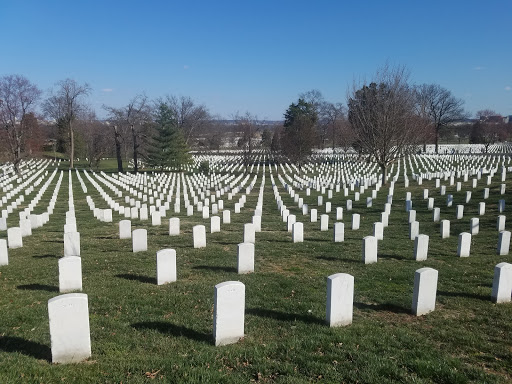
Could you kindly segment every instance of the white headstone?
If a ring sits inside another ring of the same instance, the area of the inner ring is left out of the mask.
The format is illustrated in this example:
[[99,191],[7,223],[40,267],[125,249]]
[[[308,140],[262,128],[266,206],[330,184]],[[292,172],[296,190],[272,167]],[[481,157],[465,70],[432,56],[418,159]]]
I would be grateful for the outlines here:
[[367,236],[363,238],[362,251],[362,255],[364,263],[367,264],[376,263],[377,261],[377,244],[378,242],[375,236]]
[[223,213],[223,223],[225,224],[229,224],[231,223],[230,216],[230,210],[224,210]]
[[311,209],[310,212],[310,221],[313,222],[317,222],[317,209]]
[[497,225],[497,230],[499,231],[503,231],[505,230],[506,216],[502,215],[500,215],[498,216]]
[[252,243],[239,243],[237,249],[238,271],[239,274],[243,274],[250,273],[254,272],[254,263],[255,245]]
[[325,214],[322,214],[320,218],[320,231],[328,231],[328,229],[329,215]]
[[292,229],[292,239],[294,243],[304,242],[303,231],[303,223],[299,222],[297,222],[293,224]]
[[147,246],[147,230],[145,229],[137,229],[132,232],[132,245],[134,254],[136,252],[147,251],[148,247]]
[[419,234],[419,223],[418,221],[414,221],[409,224],[409,234],[410,240],[415,240],[415,239]]
[[470,231],[471,235],[477,235],[479,232],[479,218],[471,218],[470,221]]
[[251,223],[247,223],[245,224],[244,225],[244,243],[255,243],[255,229],[253,224]]
[[420,316],[435,310],[435,306],[437,289],[438,271],[431,268],[422,268],[415,271],[414,285],[414,289],[412,305],[412,311],[416,316]]
[[69,256],[80,256],[80,233],[78,232],[70,232],[64,234],[64,257]]
[[180,233],[180,219],[181,218],[173,217],[169,219],[169,236],[178,236]]
[[12,249],[19,248],[23,246],[22,235],[21,229],[18,227],[12,227],[7,229],[8,245],[9,248]]
[[326,321],[330,327],[344,326],[352,324],[353,312],[354,280],[352,275],[344,273],[339,273],[327,277],[327,294],[326,317]]
[[214,310],[214,319],[213,330],[215,345],[218,346],[235,343],[240,339],[244,337],[245,298],[245,284],[235,281],[228,281],[215,285]]
[[504,303],[511,302],[512,282],[512,264],[503,262],[496,265],[494,269],[494,276],[492,288],[492,301],[496,303]]
[[458,241],[457,256],[462,257],[469,257],[470,255],[471,241],[471,234],[467,232],[463,232],[459,234]]
[[176,251],[173,249],[163,249],[156,252],[156,262],[157,268],[156,272],[157,278],[157,285],[161,285],[177,281],[176,255]]
[[221,221],[219,216],[212,216],[210,220],[211,222],[210,228],[211,227],[210,233],[214,233],[222,231],[221,230]]
[[7,240],[4,239],[0,239],[0,266],[7,265],[8,265],[8,255]]
[[77,256],[66,256],[59,259],[58,266],[59,264],[59,292],[64,293],[74,291],[82,291],[82,276],[81,257]]
[[204,225],[197,225],[193,227],[193,238],[194,248],[201,248],[206,247],[206,229]]
[[511,231],[501,231],[499,233],[497,250],[497,254],[500,255],[508,255],[510,246]]
[[345,226],[343,222],[336,222],[334,225],[334,242],[344,242],[344,228]]
[[420,234],[415,238],[414,251],[414,259],[417,261],[423,261],[427,259],[429,242],[429,237],[428,235]]
[[375,222],[373,225],[373,231],[374,235],[377,239],[378,240],[383,240],[383,230],[384,228],[383,223],[379,222]]
[[353,214],[352,217],[352,230],[358,230],[360,226],[360,215],[358,214]]
[[441,223],[440,230],[441,236],[444,240],[444,238],[449,238],[450,236],[450,221],[448,220],[442,220]]
[[88,358],[91,356],[91,349],[88,306],[88,298],[86,294],[80,293],[69,293],[52,298],[48,302],[49,323],[51,342],[52,362],[62,364],[79,362]]

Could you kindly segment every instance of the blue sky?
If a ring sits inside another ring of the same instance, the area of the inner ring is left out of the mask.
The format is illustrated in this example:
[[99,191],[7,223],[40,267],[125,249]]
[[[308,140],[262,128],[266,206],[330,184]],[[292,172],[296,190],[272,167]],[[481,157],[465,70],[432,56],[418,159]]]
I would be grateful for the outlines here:
[[296,101],[299,93],[314,89],[321,91],[327,101],[346,103],[347,88],[360,79],[370,77],[386,62],[409,67],[412,83],[436,83],[450,90],[455,96],[465,100],[465,107],[473,115],[478,109],[491,108],[504,115],[512,114],[512,1],[334,1],[266,1],[184,1],[0,0],[0,22],[3,32],[0,55],[0,75],[22,74],[46,92],[58,81],[69,77],[89,84],[93,90],[88,101],[100,116],[104,115],[101,105],[122,106],[139,93],[155,98],[169,94],[190,96],[198,103],[204,103],[212,113],[228,119],[237,112],[249,112],[261,119],[280,120],[289,104]]

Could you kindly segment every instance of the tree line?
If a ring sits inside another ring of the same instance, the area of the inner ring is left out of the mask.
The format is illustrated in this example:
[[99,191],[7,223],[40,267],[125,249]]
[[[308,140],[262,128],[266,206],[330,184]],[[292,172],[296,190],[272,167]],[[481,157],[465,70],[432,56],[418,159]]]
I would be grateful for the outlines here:
[[[400,156],[432,142],[438,152],[439,139],[455,129],[453,124],[468,117],[463,107],[463,101],[457,98],[448,90],[436,84],[411,85],[407,68],[399,66],[393,67],[387,65],[377,71],[371,80],[353,84],[347,92],[346,103],[326,101],[320,91],[313,90],[300,94],[297,101],[291,103],[279,122],[262,121],[250,113],[235,113],[228,121],[211,114],[207,107],[185,96],[167,96],[150,101],[144,94],[134,96],[124,107],[102,106],[107,119],[99,120],[95,112],[86,102],[92,88],[69,78],[58,82],[43,100],[42,91],[22,75],[6,75],[0,78],[0,144],[4,161],[12,161],[16,170],[22,158],[43,150],[66,154],[73,169],[75,158],[86,158],[92,168],[104,157],[116,157],[118,171],[124,171],[128,160],[133,163],[133,169],[136,173],[143,162],[147,167],[180,169],[190,161],[189,149],[217,151],[224,147],[238,149],[248,166],[255,148],[264,151],[276,158],[285,158],[300,165],[311,155],[313,148],[323,149],[352,148],[376,161],[385,176],[389,165]],[[483,118],[471,124],[470,134],[465,135],[452,134],[474,142],[489,144],[508,137],[508,126],[492,124],[484,118],[497,115],[493,110],[478,111]]]

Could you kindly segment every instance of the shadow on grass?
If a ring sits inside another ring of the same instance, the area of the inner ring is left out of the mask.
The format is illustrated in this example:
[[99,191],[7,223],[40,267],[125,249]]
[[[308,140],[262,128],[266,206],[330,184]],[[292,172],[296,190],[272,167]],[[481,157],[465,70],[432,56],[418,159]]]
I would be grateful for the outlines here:
[[128,280],[134,281],[138,281],[144,283],[153,284],[157,284],[157,282],[156,278],[141,275],[131,274],[119,274],[115,276],[121,278]]
[[132,327],[138,330],[143,330],[148,329],[155,330],[164,334],[168,334],[177,337],[185,337],[198,342],[204,342],[208,344],[212,344],[212,335],[210,334],[202,333],[186,327],[164,322],[160,322],[142,322],[131,324]]
[[46,345],[16,337],[10,336],[0,336],[0,350],[7,352],[16,352],[42,360],[47,360],[45,361],[51,362],[51,349]]
[[36,283],[34,284],[21,285],[17,286],[17,289],[24,290],[35,290],[53,292],[59,292],[59,287],[41,284]]
[[465,292],[455,292],[441,291],[437,291],[437,295],[440,296],[453,297],[468,298],[486,301],[489,302],[491,301],[491,295],[489,294],[488,296],[484,295],[477,294]]
[[278,311],[259,308],[247,308],[245,312],[246,314],[260,317],[269,318],[281,321],[289,322],[293,322],[298,321],[308,324],[318,324],[323,325],[326,323],[324,321],[312,315],[308,315],[289,313],[282,312]]
[[362,262],[361,260],[347,259],[342,258],[338,257],[322,256],[317,256],[316,259],[324,260],[329,261],[346,262],[353,263],[357,263],[361,264]]
[[193,267],[193,269],[206,270],[216,271],[229,272],[237,272],[237,269],[234,267],[213,266],[202,265],[197,266]]
[[412,260],[413,258],[411,254],[411,257],[407,257],[398,255],[386,254],[378,254],[378,258],[386,259],[403,260]]
[[43,255],[36,255],[31,257],[39,259],[48,258],[59,258],[59,256],[54,254],[45,254]]
[[382,304],[374,304],[358,303],[354,302],[354,307],[360,310],[386,311],[389,312],[400,314],[411,314],[411,311],[408,307],[407,309],[397,305],[393,304],[386,303]]

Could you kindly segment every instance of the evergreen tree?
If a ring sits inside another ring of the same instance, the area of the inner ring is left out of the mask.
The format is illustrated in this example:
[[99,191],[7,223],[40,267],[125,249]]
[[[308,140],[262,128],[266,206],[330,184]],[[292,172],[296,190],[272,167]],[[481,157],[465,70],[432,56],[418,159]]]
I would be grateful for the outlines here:
[[153,145],[149,150],[147,159],[150,166],[162,169],[166,167],[171,167],[181,171],[183,165],[191,162],[191,157],[188,151],[188,147],[182,133],[178,127],[177,120],[174,111],[167,103],[162,102],[158,105],[155,120],[155,135],[153,138]]

